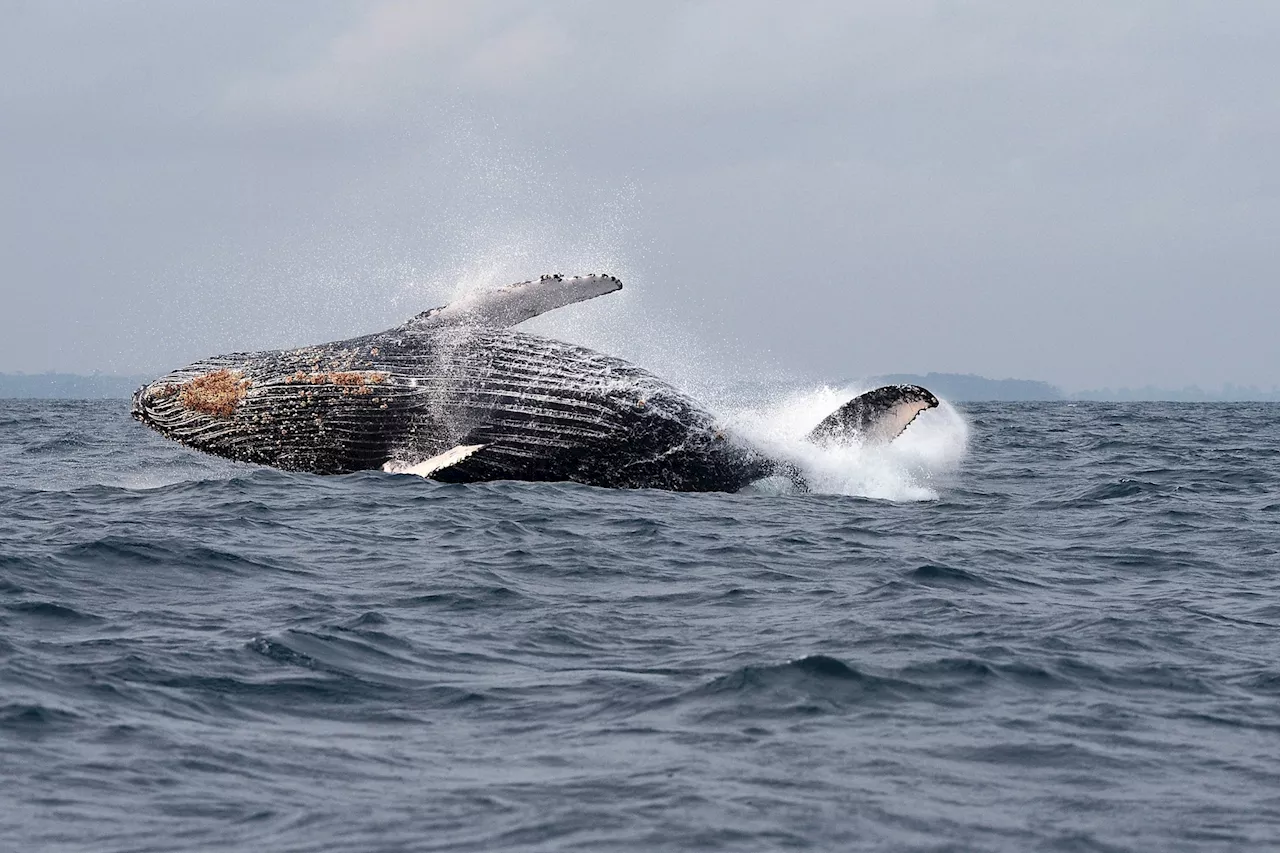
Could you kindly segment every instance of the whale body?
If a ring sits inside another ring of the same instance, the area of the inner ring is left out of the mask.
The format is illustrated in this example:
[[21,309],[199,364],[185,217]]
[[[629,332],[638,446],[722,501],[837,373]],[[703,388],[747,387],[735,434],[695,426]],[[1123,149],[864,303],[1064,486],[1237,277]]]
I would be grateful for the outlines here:
[[[133,398],[132,416],[166,436],[205,453],[292,471],[332,474],[378,469],[452,482],[500,480],[567,481],[618,488],[657,488],[681,491],[735,491],[756,480],[780,474],[803,479],[792,465],[764,454],[728,430],[696,400],[634,364],[581,346],[521,332],[512,327],[543,312],[621,289],[621,282],[610,275],[549,276],[472,296],[423,313],[389,331],[296,349],[223,354],[182,367],[138,389]],[[939,404],[935,396],[919,386],[886,386],[853,399],[817,425],[808,438],[818,444],[893,440],[921,411]]]

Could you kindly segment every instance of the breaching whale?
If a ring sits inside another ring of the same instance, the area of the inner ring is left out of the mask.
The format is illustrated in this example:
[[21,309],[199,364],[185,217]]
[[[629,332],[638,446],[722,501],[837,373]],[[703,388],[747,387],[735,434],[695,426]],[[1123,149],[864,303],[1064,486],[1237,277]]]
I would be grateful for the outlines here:
[[[327,344],[284,350],[227,354],[192,363],[138,389],[133,398],[132,416],[166,436],[205,453],[292,471],[337,474],[371,469],[416,474],[453,483],[495,480],[570,481],[607,487],[734,492],[751,482],[778,474],[801,478],[794,466],[765,454],[724,427],[694,399],[630,362],[581,346],[516,331],[513,326],[545,312],[619,290],[622,282],[609,275],[567,277],[556,275],[477,294],[425,312],[390,330]],[[939,405],[936,397],[920,386],[898,385],[875,389],[846,403],[813,428],[807,439],[821,445],[892,441],[924,410]]]

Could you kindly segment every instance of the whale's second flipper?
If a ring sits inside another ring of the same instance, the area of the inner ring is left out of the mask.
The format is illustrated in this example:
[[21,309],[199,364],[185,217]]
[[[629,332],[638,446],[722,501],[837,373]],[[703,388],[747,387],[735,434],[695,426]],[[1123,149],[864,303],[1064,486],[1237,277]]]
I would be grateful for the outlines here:
[[809,441],[826,446],[857,441],[867,444],[882,444],[894,440],[921,412],[939,405],[938,399],[926,389],[913,385],[894,385],[878,388],[860,395],[842,406],[826,418],[807,435]]
[[536,280],[523,282],[492,290],[470,294],[446,305],[423,312],[405,324],[410,328],[433,328],[445,325],[470,325],[500,328],[510,327],[554,309],[620,290],[622,286],[621,280],[609,275],[591,275],[567,277],[559,275],[548,275]]

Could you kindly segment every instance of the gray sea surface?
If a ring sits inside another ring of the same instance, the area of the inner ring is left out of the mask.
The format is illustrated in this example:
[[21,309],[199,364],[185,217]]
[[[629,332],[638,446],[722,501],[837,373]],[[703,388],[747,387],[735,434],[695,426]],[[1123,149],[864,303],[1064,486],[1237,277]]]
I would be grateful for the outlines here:
[[0,401],[0,849],[19,851],[432,851],[690,850],[1091,851],[1264,850],[1280,844],[1280,404],[965,404],[970,444],[959,469],[927,488],[937,499],[899,502],[838,494],[679,494],[516,483],[452,486],[378,473],[326,478],[223,463],[168,442],[129,420],[125,401]]

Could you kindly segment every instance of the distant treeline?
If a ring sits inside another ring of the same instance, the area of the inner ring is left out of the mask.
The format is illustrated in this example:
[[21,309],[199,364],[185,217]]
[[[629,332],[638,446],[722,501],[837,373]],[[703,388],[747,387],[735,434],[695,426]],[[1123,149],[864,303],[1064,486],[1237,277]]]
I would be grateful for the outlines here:
[[1052,384],[1040,381],[1012,379],[995,380],[971,374],[928,373],[924,375],[898,374],[876,377],[869,381],[879,384],[901,383],[922,385],[945,399],[960,402],[999,401],[1062,401],[1066,400],[1123,402],[1130,401],[1217,402],[1280,402],[1280,387],[1266,391],[1253,386],[1239,386],[1228,383],[1219,390],[1205,390],[1195,386],[1173,389],[1146,386],[1141,388],[1107,388],[1069,393]]
[[1108,388],[1078,392],[1070,395],[1071,399],[1098,401],[1163,401],[1186,402],[1280,402],[1280,388],[1273,388],[1268,391],[1252,386],[1238,386],[1228,383],[1218,390],[1205,390],[1195,386],[1187,386],[1181,389],[1169,389],[1146,386],[1137,389],[1125,388],[1114,389]]
[[88,399],[129,398],[136,389],[150,380],[142,376],[82,375],[49,372],[41,374],[10,374],[0,373],[0,398]]
[[1052,401],[1065,399],[1063,392],[1055,386],[1042,381],[1013,379],[991,379],[971,374],[931,373],[925,375],[897,374],[875,377],[870,381],[876,384],[911,384],[922,385],[943,399],[954,401]]
[[[1193,386],[1175,390],[1152,387],[1090,390],[1068,394],[1048,382],[1017,379],[991,379],[971,374],[930,373],[924,375],[894,374],[871,378],[868,382],[875,384],[920,384],[947,400],[959,402],[1000,401],[1091,401],[1280,402],[1280,387],[1265,391],[1253,386],[1226,385],[1218,391],[1207,391]],[[85,375],[57,373],[31,374],[0,374],[0,398],[90,399],[127,398],[149,379],[143,376]]]

